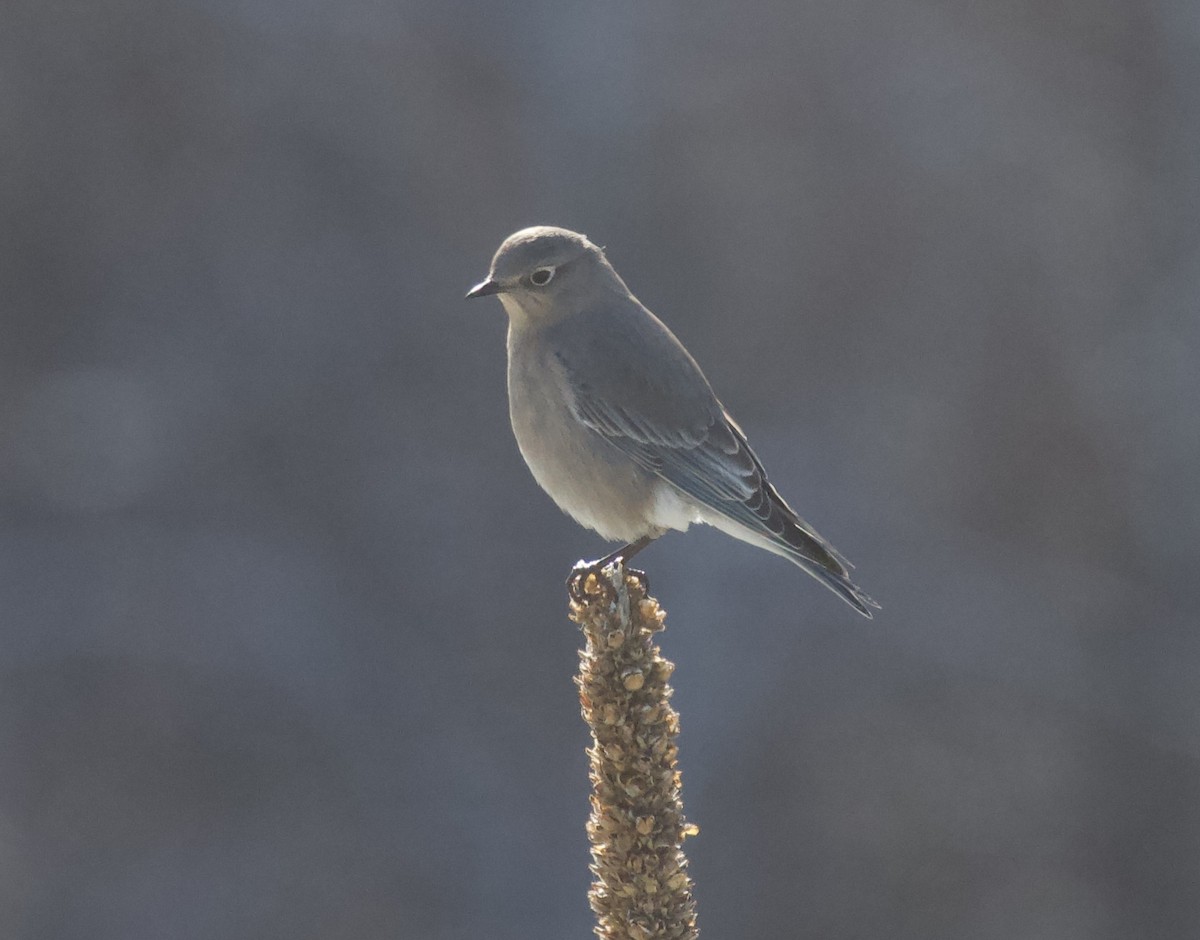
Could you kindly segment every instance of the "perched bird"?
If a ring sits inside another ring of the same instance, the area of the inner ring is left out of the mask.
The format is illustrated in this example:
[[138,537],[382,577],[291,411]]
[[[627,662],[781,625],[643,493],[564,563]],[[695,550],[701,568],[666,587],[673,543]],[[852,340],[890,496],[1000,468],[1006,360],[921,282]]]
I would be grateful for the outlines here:
[[495,254],[488,277],[469,291],[468,298],[497,294],[508,316],[508,386],[511,422],[521,452],[537,482],[566,513],[607,539],[628,543],[594,565],[628,559],[669,529],[685,531],[691,523],[707,523],[741,540],[789,559],[867,617],[879,606],[849,579],[846,560],[782,500],[740,429],[724,409],[696,362],[671,331],[635,298],[599,248],[580,233],[542,225],[518,231],[506,239]]

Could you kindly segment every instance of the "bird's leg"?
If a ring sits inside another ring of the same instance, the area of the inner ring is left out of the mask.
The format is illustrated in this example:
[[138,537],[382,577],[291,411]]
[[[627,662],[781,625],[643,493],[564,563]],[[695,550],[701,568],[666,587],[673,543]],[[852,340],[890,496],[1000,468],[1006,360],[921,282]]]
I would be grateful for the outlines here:
[[[607,566],[619,560],[626,562],[646,547],[659,536],[655,534],[648,534],[595,561],[589,562],[581,561],[576,565],[567,581],[568,592],[575,600],[583,602],[583,586],[588,574],[598,574]],[[649,593],[648,577],[643,570],[628,568],[628,572],[638,578],[647,594]]]
[[598,570],[618,560],[627,561],[648,546],[657,536],[648,534],[631,543],[624,546],[594,562],[588,563],[587,567]]

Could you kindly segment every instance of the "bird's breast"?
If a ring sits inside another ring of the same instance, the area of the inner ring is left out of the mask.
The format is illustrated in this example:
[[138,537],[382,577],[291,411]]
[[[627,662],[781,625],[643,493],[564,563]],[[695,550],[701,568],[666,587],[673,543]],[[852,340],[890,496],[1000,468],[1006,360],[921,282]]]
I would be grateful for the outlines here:
[[581,423],[571,411],[571,393],[560,363],[536,339],[510,328],[509,337],[508,385],[511,422],[518,446],[536,481],[564,511],[581,524],[612,540],[633,541],[656,528],[650,517],[654,494],[654,479],[592,429]]

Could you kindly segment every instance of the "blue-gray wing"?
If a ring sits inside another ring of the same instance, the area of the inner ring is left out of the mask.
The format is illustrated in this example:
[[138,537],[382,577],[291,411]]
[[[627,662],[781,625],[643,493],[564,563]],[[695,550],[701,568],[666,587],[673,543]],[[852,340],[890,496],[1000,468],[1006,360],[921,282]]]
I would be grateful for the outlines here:
[[[639,465],[693,500],[739,524],[775,545],[823,581],[847,582],[847,565],[834,549],[788,506],[772,485],[744,435],[719,402],[696,363],[665,325],[639,305],[630,315],[617,316],[607,309],[595,324],[575,322],[555,340],[556,355],[566,375],[572,412],[578,419]],[[845,597],[847,588],[829,585]],[[861,610],[862,601],[850,601]]]

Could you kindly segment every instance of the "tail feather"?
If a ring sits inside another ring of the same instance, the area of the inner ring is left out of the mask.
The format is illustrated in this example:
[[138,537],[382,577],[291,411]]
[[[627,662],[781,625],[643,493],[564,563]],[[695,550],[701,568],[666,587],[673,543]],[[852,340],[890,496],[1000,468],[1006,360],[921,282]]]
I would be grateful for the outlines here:
[[850,579],[849,570],[852,566],[837,550],[797,515],[768,482],[767,487],[773,509],[783,520],[782,532],[770,541],[777,546],[775,550],[810,574],[867,618],[873,620],[872,609],[881,609],[879,605]]
[[784,528],[787,535],[758,527],[752,528],[739,521],[720,514],[713,513],[703,516],[704,521],[736,538],[781,556],[799,567],[837,595],[866,618],[873,619],[872,609],[880,609],[880,605],[853,582],[839,555],[816,533],[793,516]]
[[873,619],[872,609],[880,609],[880,605],[846,576],[836,574],[800,556],[788,554],[788,558],[841,598],[866,618]]

